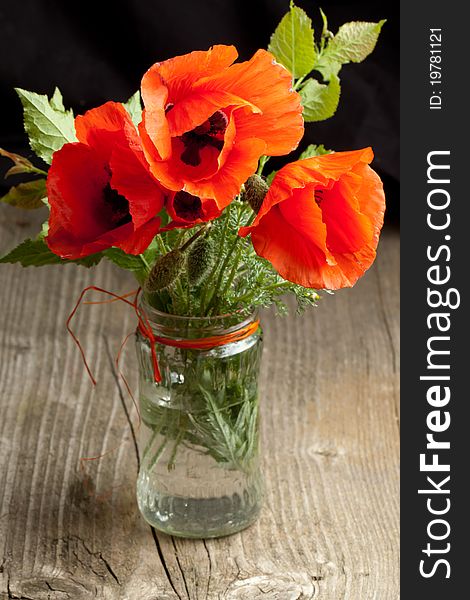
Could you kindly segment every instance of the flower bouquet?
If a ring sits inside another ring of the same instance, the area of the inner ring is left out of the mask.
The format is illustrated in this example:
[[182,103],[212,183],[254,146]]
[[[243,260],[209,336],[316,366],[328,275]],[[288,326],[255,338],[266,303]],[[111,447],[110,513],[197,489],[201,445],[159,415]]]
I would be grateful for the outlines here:
[[324,120],[334,115],[340,96],[339,70],[345,63],[362,61],[373,50],[383,23],[356,22],[344,24],[334,36],[322,11],[322,34],[315,40],[311,19],[293,3],[270,40],[268,51],[259,49],[249,61],[237,62],[236,48],[223,45],[158,62],[143,75],[141,89],[125,103],[111,101],[74,118],[57,88],[51,98],[18,89],[31,148],[43,162],[39,167],[24,157],[1,150],[14,164],[6,175],[29,174],[31,178],[11,188],[2,201],[28,210],[47,205],[50,214],[37,238],[25,241],[0,259],[2,263],[20,263],[24,266],[72,263],[90,267],[105,259],[135,274],[140,289],[124,296],[93,288],[127,303],[135,311],[138,325],[136,335],[140,379],[141,463],[136,493],[141,512],[152,525],[171,534],[192,537],[213,537],[235,532],[249,525],[259,513],[263,489],[259,457],[258,378],[262,346],[258,308],[275,304],[281,313],[286,311],[285,294],[294,294],[300,310],[317,303],[319,291],[352,286],[373,262],[383,221],[384,195],[380,178],[369,166],[373,157],[371,148],[337,153],[313,144],[276,172],[268,168],[270,157],[287,155],[296,149],[304,134],[304,123]]

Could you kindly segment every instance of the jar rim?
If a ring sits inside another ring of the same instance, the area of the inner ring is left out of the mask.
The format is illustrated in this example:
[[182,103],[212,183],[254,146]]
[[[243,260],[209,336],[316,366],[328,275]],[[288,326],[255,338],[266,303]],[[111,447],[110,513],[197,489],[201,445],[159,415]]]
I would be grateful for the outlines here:
[[[257,319],[258,311],[256,308],[250,308],[250,312],[247,315],[242,309],[233,312],[220,315],[208,316],[196,316],[176,315],[164,312],[150,305],[142,295],[140,302],[141,307],[149,319],[151,327],[165,328],[168,333],[180,325],[191,323],[195,326],[196,331],[200,328],[202,331],[207,330],[217,330],[229,332],[238,330]],[[240,319],[228,325],[224,323],[231,318],[235,320],[239,315]]]

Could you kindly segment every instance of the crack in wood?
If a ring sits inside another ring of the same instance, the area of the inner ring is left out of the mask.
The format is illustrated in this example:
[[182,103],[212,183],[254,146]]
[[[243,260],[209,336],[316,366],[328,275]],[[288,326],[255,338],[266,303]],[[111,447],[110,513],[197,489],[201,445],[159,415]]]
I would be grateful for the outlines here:
[[7,573],[7,589],[8,599],[11,600],[34,600],[36,599],[27,596],[23,596],[23,595],[19,596],[15,594],[11,591],[10,582],[10,576],[8,572]]
[[191,598],[188,587],[184,571],[181,566],[177,549],[174,537],[171,537],[172,544],[175,552],[175,556],[177,564],[183,580],[184,585],[188,600],[191,600]]
[[[67,544],[71,540],[75,540],[79,542],[87,554],[92,558],[100,560],[104,566],[106,570],[116,582],[118,586],[122,585],[119,579],[107,559],[103,556],[102,552],[93,552],[79,535],[74,535],[63,539]],[[77,562],[83,566],[87,571],[90,570],[100,579],[104,579],[106,576],[95,569],[92,564],[87,563],[81,559],[76,549],[72,547],[71,551]],[[49,586],[50,585],[46,580],[45,584]],[[61,590],[53,590],[56,591],[63,591]],[[84,585],[80,583],[81,587]]]
[[203,539],[202,541],[208,557],[209,565],[209,571],[207,583],[206,593],[206,597],[209,598],[209,593],[211,580],[212,572],[212,562],[209,550],[206,543],[206,540]]
[[168,581],[179,600],[183,600],[176,588],[167,565],[161,546],[154,528],[150,526],[150,527],[157,551],[163,568]]
[[103,557],[101,551],[99,554],[99,557],[103,562],[106,568],[111,575],[119,586],[121,586],[121,584],[117,576],[114,572],[107,560]]

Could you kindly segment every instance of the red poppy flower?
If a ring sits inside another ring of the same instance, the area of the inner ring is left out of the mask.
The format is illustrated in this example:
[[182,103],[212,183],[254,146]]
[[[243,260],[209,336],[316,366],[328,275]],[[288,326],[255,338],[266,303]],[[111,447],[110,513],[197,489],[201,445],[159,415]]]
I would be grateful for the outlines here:
[[372,150],[368,148],[363,150],[336,153],[314,157],[289,164],[278,172],[251,227],[245,227],[240,230],[240,235],[245,236],[251,232],[251,238],[257,254],[269,260],[283,278],[306,287],[333,289],[352,286],[364,273],[374,261],[385,208],[385,201],[382,183],[377,174],[368,166],[373,158]]
[[143,153],[137,131],[124,107],[120,103],[109,102],[76,118],[75,123],[78,142],[66,144],[54,154],[47,180],[47,189],[50,208],[49,230],[46,240],[50,249],[63,258],[76,259],[115,246],[131,254],[139,254],[145,250],[159,229],[160,219],[157,215],[164,205],[164,192],[151,174]]
[[181,191],[168,193],[165,206],[168,213],[172,220],[170,224],[162,230],[178,228],[184,228],[191,227],[199,223],[210,221],[220,216],[222,210],[219,209],[215,201],[211,199],[202,199],[187,192]]
[[291,87],[292,79],[287,70],[276,62],[270,53],[260,49],[248,62],[232,64],[238,56],[234,46],[218,45],[207,51],[198,51],[153,65],[142,78],[142,92],[145,108],[140,130],[145,152],[153,173],[164,186],[175,191],[183,190],[198,197],[214,199],[221,210],[239,193],[242,184],[256,169],[259,158],[264,154],[273,155],[287,154],[296,147],[303,134],[300,97]]

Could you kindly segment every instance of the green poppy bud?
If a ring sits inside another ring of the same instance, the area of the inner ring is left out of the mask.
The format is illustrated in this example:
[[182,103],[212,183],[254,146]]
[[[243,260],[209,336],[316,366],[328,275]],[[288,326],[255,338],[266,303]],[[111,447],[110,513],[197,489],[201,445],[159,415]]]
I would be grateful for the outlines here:
[[158,259],[152,268],[144,285],[145,292],[150,293],[165,289],[172,285],[184,267],[185,259],[184,253],[179,249],[174,249]]
[[194,286],[198,285],[203,279],[212,265],[214,260],[214,249],[212,239],[207,236],[199,238],[191,245],[187,255],[187,270],[189,283]]
[[258,213],[265,197],[269,189],[268,185],[264,179],[255,173],[245,182],[244,186],[243,199],[248,202],[255,213]]

